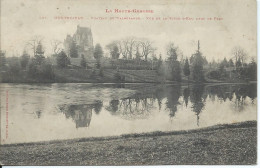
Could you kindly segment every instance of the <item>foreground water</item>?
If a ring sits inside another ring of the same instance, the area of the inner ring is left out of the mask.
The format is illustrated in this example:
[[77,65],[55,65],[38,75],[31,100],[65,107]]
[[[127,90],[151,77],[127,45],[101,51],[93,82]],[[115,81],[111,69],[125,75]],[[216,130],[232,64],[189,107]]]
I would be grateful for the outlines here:
[[236,84],[208,85],[188,85],[190,86],[170,85],[134,84],[77,84],[37,84],[33,85],[21,84],[1,84],[1,144],[42,141],[88,137],[93,137],[112,136],[124,134],[158,131],[166,131],[194,129],[221,124],[232,123],[252,120],[256,120],[257,116],[256,84],[248,84],[240,85]]

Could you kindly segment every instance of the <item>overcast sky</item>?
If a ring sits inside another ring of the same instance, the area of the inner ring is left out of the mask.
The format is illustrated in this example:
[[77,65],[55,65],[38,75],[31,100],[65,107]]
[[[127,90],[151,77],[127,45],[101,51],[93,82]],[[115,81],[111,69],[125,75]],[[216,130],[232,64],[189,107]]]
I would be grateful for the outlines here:
[[[168,1],[164,0],[156,1],[149,1],[145,0],[141,2],[133,0],[131,1],[104,1],[68,0],[1,0],[1,49],[6,51],[8,56],[16,54],[22,53],[26,42],[36,35],[44,37],[44,44],[47,55],[51,53],[51,48],[50,41],[54,39],[63,41],[67,34],[73,34],[76,30],[77,25],[91,27],[94,43],[100,43],[103,47],[111,41],[123,38],[129,36],[143,37],[152,40],[157,50],[157,54],[162,53],[163,57],[166,57],[165,50],[167,44],[171,41],[175,43],[180,49],[185,57],[190,57],[197,47],[197,41],[200,40],[202,53],[210,60],[215,59],[231,58],[231,51],[233,47],[240,46],[245,49],[250,57],[256,57],[256,4],[255,0],[208,0]],[[123,9],[153,10],[155,12],[142,14],[134,13],[121,14],[117,13],[106,13],[105,9]],[[163,20],[164,17],[182,17],[199,18],[213,18],[211,21],[181,20]],[[140,17],[142,20],[109,20],[112,16],[119,17]],[[82,17],[85,19],[77,20],[60,20],[54,19],[55,16]],[[108,20],[94,20],[90,17],[107,17]],[[149,20],[145,17],[160,17],[162,20]],[[213,17],[224,18],[217,21]],[[40,17],[46,17],[46,19],[40,19]]]

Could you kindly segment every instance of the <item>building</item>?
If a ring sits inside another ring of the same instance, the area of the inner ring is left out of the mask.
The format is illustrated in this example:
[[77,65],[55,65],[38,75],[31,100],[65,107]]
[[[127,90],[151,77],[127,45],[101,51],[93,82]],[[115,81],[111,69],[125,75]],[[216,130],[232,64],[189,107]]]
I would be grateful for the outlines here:
[[93,39],[91,29],[87,27],[80,27],[78,24],[77,29],[73,36],[69,35],[68,34],[66,38],[64,41],[64,45],[65,51],[68,56],[70,56],[70,49],[73,42],[73,41],[76,43],[78,55],[78,58],[74,60],[70,61],[73,63],[74,62],[79,62],[76,60],[79,59],[83,56],[88,60],[92,60],[94,59],[93,54]]

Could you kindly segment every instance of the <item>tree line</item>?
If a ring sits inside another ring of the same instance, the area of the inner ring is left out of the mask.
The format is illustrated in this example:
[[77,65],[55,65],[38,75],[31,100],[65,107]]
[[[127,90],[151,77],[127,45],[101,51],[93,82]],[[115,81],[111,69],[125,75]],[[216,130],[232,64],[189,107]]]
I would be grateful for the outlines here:
[[[129,37],[119,40],[113,41],[104,47],[109,51],[111,65],[112,64],[116,65],[111,67],[114,68],[121,62],[130,66],[123,65],[127,68],[136,67],[137,65],[146,67],[146,70],[156,70],[159,76],[167,80],[179,82],[184,81],[191,82],[205,82],[209,80],[229,81],[250,80],[256,80],[257,64],[253,58],[250,63],[246,63],[249,57],[244,48],[238,47],[233,48],[232,53],[232,57],[228,60],[225,58],[219,62],[213,61],[209,62],[200,50],[200,44],[198,40],[198,47],[190,57],[184,57],[179,47],[173,42],[169,43],[166,48],[166,55],[163,60],[161,53],[157,58],[156,51],[153,42],[148,39],[142,38]],[[45,78],[51,80],[55,79],[53,59],[45,56],[45,49],[42,43],[43,38],[36,37],[26,43],[27,48],[32,51],[32,58],[25,49],[23,53],[19,58],[14,57],[9,59],[8,64],[8,70],[11,74],[15,74],[22,70],[26,71],[28,76],[35,78]],[[53,54],[51,58],[55,58],[57,68],[65,68],[72,67],[70,58],[79,58],[78,48],[74,40],[70,45],[68,55],[61,47],[61,42],[57,40],[51,41]],[[101,62],[102,58],[104,58],[104,52],[102,47],[98,42],[93,49],[93,56],[96,61],[96,64],[94,68],[101,70],[103,69]],[[88,61],[83,54],[80,57],[80,67],[86,69],[88,65]],[[5,67],[6,63],[5,53],[1,51],[1,67]],[[119,79],[118,73],[115,77]],[[123,61],[114,61],[116,60],[125,60]]]

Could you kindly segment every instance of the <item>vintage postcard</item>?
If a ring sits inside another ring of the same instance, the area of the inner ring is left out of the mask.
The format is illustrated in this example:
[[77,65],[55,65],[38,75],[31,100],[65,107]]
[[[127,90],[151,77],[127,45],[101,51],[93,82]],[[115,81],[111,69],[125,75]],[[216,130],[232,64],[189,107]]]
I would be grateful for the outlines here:
[[1,110],[0,161],[1,165],[167,165],[257,165],[257,23],[256,19],[257,9],[256,0],[94,0],[1,0],[1,35],[0,76]]

